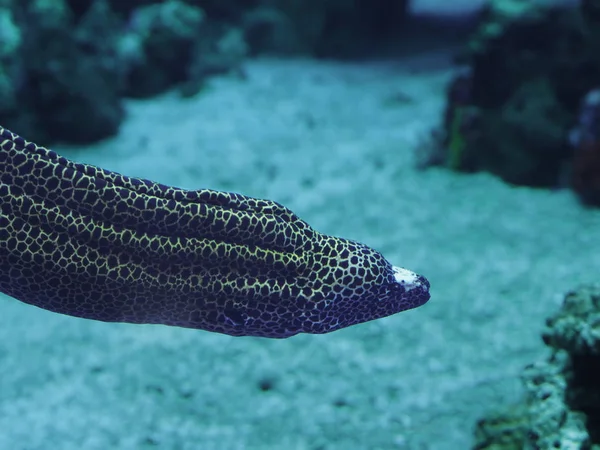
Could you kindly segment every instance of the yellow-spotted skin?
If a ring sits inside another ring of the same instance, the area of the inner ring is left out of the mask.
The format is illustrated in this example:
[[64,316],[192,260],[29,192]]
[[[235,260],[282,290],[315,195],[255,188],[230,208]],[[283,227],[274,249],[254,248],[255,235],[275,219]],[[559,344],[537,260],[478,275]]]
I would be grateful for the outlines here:
[[288,209],[275,202],[207,189],[189,191],[119,174],[89,165],[75,163],[0,127],[0,291],[24,302],[59,313],[101,321],[162,324],[201,329],[237,336],[289,337],[298,333],[324,333],[419,306],[429,300],[429,284],[423,277],[395,268],[378,252],[362,244],[318,233]]

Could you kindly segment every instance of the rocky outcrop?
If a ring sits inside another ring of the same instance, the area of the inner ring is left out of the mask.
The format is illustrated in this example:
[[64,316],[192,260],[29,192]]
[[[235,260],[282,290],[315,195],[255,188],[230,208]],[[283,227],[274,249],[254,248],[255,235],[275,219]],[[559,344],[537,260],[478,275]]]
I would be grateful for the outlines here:
[[512,406],[502,411],[497,411],[478,422],[476,429],[476,449],[500,450],[509,449],[578,449],[600,450],[600,285],[583,287],[567,294],[561,310],[548,320],[542,338],[553,351],[547,360],[537,362],[525,368],[522,378],[526,394],[522,404]]

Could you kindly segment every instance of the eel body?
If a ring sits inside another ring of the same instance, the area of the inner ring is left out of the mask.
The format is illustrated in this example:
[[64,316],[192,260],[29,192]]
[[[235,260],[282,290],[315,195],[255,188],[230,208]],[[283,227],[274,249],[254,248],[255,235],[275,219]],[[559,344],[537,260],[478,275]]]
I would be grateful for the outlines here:
[[288,209],[275,202],[207,189],[184,190],[141,179],[125,176],[90,165],[75,163],[0,127],[0,291],[23,302],[62,314],[110,322],[149,323],[195,328],[237,336],[289,337],[298,333],[325,333],[420,306],[429,299],[429,283],[425,278],[407,270],[394,267],[378,252],[359,243],[318,233]]

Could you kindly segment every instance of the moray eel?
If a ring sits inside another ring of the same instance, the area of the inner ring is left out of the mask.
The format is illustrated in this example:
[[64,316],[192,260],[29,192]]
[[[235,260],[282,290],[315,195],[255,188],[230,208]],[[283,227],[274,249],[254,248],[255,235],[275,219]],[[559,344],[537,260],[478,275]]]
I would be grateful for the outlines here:
[[207,189],[185,190],[119,174],[90,165],[75,163],[0,127],[0,291],[21,301],[48,310],[72,316],[109,322],[148,323],[201,329],[236,336],[288,337],[301,333],[325,333],[420,306],[429,300],[429,283],[425,278],[405,269],[394,267],[378,252],[360,243],[319,233],[289,210],[276,202]]

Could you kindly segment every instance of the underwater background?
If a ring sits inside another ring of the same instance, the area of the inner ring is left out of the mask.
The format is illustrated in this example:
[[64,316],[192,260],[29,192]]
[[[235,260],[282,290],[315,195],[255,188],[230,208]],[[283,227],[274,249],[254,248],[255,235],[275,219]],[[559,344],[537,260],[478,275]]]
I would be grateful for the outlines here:
[[76,161],[188,189],[211,188],[279,201],[321,232],[360,241],[382,252],[393,263],[427,276],[431,284],[431,300],[419,308],[324,335],[301,335],[281,340],[230,336],[175,327],[95,322],[52,313],[3,296],[0,300],[0,449],[436,449],[600,448],[600,216],[600,1],[495,0],[491,2],[259,0],[120,1],[0,0],[0,125]]

